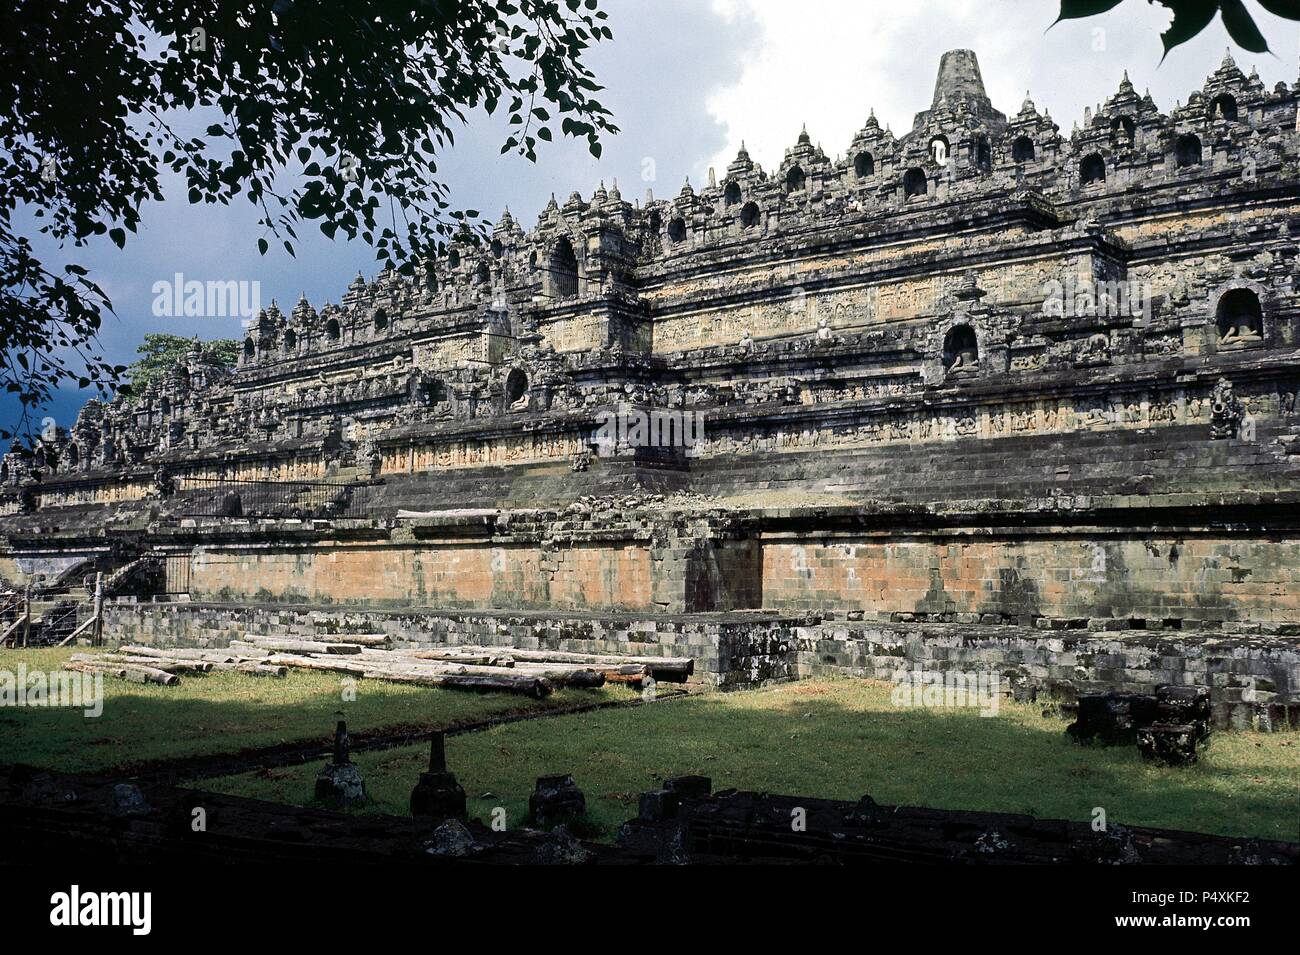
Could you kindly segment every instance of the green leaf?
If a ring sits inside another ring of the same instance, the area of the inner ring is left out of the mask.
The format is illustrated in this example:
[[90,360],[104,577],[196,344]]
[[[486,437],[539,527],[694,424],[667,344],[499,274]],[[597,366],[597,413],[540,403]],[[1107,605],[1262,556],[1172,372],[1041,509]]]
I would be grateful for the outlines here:
[[1267,42],[1258,29],[1252,18],[1240,0],[1221,0],[1221,17],[1232,39],[1240,46],[1249,51],[1259,53],[1269,52]]
[[1268,12],[1281,18],[1293,20],[1300,20],[1300,0],[1258,0],[1261,6]]
[[1167,30],[1161,36],[1165,57],[1174,48],[1200,33],[1212,20],[1217,10],[1217,0],[1179,0],[1176,4],[1169,0],[1160,0],[1172,10],[1174,15],[1173,20]]
[[264,238],[258,238],[258,247],[260,255],[265,255],[269,247],[268,241]]
[[1062,20],[1083,18],[1097,15],[1106,12],[1119,4],[1122,0],[1061,0],[1058,21]]

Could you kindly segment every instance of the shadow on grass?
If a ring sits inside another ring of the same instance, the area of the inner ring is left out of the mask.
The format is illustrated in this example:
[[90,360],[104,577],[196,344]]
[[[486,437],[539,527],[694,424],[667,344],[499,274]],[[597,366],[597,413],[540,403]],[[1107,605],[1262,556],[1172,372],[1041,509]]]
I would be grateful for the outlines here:
[[[102,716],[87,719],[80,707],[0,707],[0,763],[21,763],[68,771],[125,771],[155,763],[301,743],[330,741],[340,713],[355,735],[408,729],[415,733],[523,713],[537,713],[633,695],[625,689],[561,690],[541,702],[520,696],[409,686],[365,680],[356,681],[355,700],[345,701],[342,675],[293,671],[284,679],[272,680],[230,673],[183,676],[174,687],[140,686],[106,678]],[[57,669],[62,657],[47,654],[47,660],[35,655],[27,658],[28,666]],[[0,669],[14,669],[20,658],[8,653],[0,657]]]
[[[1174,768],[1144,763],[1134,748],[1081,747],[1064,736],[1065,721],[1043,716],[1040,707],[1004,703],[995,717],[980,717],[975,710],[898,709],[889,704],[889,686],[862,681],[839,680],[796,684],[765,691],[724,694],[505,725],[448,740],[448,762],[469,796],[471,814],[487,820],[499,807],[511,828],[523,823],[536,777],[567,771],[587,795],[588,823],[607,836],[636,812],[638,793],[660,787],[671,775],[698,774],[711,777],[715,787],[853,800],[868,793],[880,803],[1031,814],[1038,817],[1092,821],[1100,808],[1108,822],[1297,841],[1299,799],[1294,775],[1300,735],[1218,734],[1195,767]],[[423,745],[356,756],[373,800],[370,810],[406,814],[410,792],[428,757]],[[205,781],[199,787],[293,803],[309,803],[318,763]]]

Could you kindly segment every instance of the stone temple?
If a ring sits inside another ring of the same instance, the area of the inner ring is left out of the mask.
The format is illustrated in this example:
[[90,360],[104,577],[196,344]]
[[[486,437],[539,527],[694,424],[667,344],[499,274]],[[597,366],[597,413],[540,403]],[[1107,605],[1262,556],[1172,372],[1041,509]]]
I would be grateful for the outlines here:
[[1295,232],[1300,228],[1300,86],[1267,88],[1228,59],[1169,113],[1128,81],[1066,134],[1029,97],[1011,114],[990,103],[973,52],[944,55],[930,105],[901,136],[870,118],[835,160],[804,131],[770,171],[747,153],[671,198],[627,202],[616,186],[550,203],[530,230],[506,213],[486,238],[453,243],[414,280],[388,273],[351,282],[338,304],[270,306],[251,323],[233,370],[199,347],[135,401],[88,402],[69,431],[46,435],[33,455],[4,461],[1,574],[48,589],[104,574],[109,639],[212,644],[249,629],[357,621],[419,643],[468,642],[695,656],[704,679],[725,687],[828,672],[882,677],[913,668],[992,668],[1021,686],[1071,693],[1173,682],[1211,686],[1218,720],[1255,724],[1300,695],[1300,323]]

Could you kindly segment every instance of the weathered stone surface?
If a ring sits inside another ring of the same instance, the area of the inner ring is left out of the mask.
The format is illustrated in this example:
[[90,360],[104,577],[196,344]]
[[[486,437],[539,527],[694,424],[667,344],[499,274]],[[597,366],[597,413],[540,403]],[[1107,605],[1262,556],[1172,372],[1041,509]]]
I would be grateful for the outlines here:
[[341,808],[365,805],[368,801],[364,781],[357,767],[351,763],[341,765],[327,764],[316,777],[314,796],[319,803],[329,808]]
[[1197,741],[1202,738],[1197,727],[1190,724],[1160,723],[1153,723],[1138,730],[1137,737],[1137,748],[1145,760],[1156,761],[1175,766],[1187,765],[1197,762]]
[[432,735],[429,771],[422,773],[410,797],[410,811],[412,816],[429,818],[438,821],[452,819],[464,821],[467,817],[466,794],[453,773],[447,771],[445,754],[444,733],[436,732]]
[[[1275,701],[1248,701],[1263,678],[1277,687],[1278,700],[1300,697],[1300,649],[1293,638],[1212,631],[1168,636],[1142,631],[1044,633],[1028,627],[826,620],[812,625],[777,614],[625,615],[487,611],[441,612],[424,608],[379,610],[300,606],[237,607],[191,602],[149,602],[120,603],[110,610],[110,627],[128,642],[165,646],[222,647],[246,633],[304,636],[339,630],[388,633],[398,646],[427,647],[462,644],[649,656],[686,655],[697,661],[695,678],[726,689],[809,676],[862,676],[889,681],[918,668],[941,672],[994,672],[1020,695],[1071,703],[1080,695],[1101,693],[1121,685],[1126,691],[1152,694],[1171,679],[1204,688],[1210,693],[1212,725],[1224,729],[1220,719],[1235,712],[1244,729],[1266,720]],[[1273,719],[1300,720],[1300,703],[1279,704]]]
[[[1167,724],[1183,724],[1191,726],[1198,742],[1208,737],[1212,718],[1211,707],[1211,693],[1208,687],[1163,685],[1156,687],[1157,710],[1160,722]],[[1268,710],[1266,706],[1262,711],[1267,720]]]
[[1138,694],[1107,693],[1078,697],[1078,719],[1067,728],[1067,732],[1078,742],[1096,742],[1106,745],[1132,744],[1137,742],[1139,732],[1158,718],[1157,701],[1154,696]]
[[569,774],[555,774],[537,778],[535,789],[529,798],[529,817],[532,824],[547,828],[581,819],[586,813],[585,797]]
[[[415,278],[388,272],[350,282],[337,304],[270,306],[252,322],[237,368],[223,369],[200,344],[133,403],[89,401],[74,424],[0,466],[0,574],[15,585],[89,564],[111,576],[109,626],[168,628],[114,599],[167,593],[259,614],[308,606],[391,614],[392,631],[413,640],[593,644],[698,657],[711,681],[727,688],[830,671],[888,677],[897,658],[968,669],[1014,668],[1018,695],[1052,686],[1072,695],[1180,684],[1207,686],[1216,727],[1276,726],[1300,700],[1300,541],[1293,516],[1300,501],[1300,322],[1295,275],[1300,208],[1300,144],[1295,87],[1266,88],[1228,59],[1168,113],[1126,81],[1069,136],[1028,98],[1014,114],[994,108],[970,51],[953,51],[940,63],[933,102],[898,136],[870,118],[837,160],[803,134],[768,171],[743,150],[708,186],[631,204],[614,187],[548,205],[531,229],[504,215],[486,243],[455,242]],[[465,615],[435,626],[420,608]]]
[[332,762],[324,766],[316,778],[314,794],[316,801],[328,808],[339,809],[365,805],[369,800],[363,779],[358,768],[350,762],[348,735],[345,721],[340,720],[337,724]]
[[472,854],[477,847],[473,835],[461,819],[447,818],[435,830],[433,836],[425,845],[425,851],[432,855],[455,858],[463,858]]
[[539,865],[586,865],[596,861],[595,853],[586,847],[563,825],[558,825],[541,839],[537,849],[536,860]]

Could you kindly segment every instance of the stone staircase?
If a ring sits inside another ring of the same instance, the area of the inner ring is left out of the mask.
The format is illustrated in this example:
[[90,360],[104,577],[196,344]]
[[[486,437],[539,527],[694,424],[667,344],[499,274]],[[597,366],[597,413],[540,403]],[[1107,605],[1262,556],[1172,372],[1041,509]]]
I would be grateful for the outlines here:
[[[95,562],[92,558],[65,570],[53,583],[31,589],[29,606],[23,605],[28,595],[24,592],[14,593],[8,601],[0,605],[0,644],[11,647],[22,645],[25,637],[27,646],[57,645],[74,632],[94,614],[94,590],[87,580],[94,572]],[[157,570],[157,558],[146,556],[129,561],[103,577],[103,592],[106,597],[131,589],[139,574]],[[30,611],[30,623],[24,627],[26,612]]]

